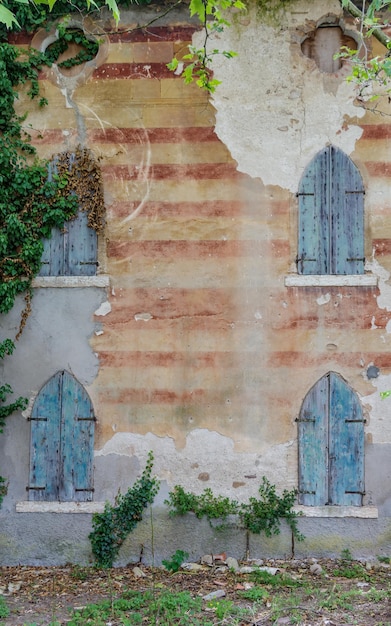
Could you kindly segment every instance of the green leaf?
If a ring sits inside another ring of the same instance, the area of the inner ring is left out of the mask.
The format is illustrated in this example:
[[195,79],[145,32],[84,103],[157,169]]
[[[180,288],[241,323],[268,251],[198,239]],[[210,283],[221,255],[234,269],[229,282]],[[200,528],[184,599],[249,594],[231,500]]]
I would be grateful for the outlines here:
[[116,24],[118,24],[120,18],[120,14],[118,6],[116,0],[105,0],[105,3],[108,7],[112,13],[115,20]]
[[0,22],[6,25],[7,28],[11,29],[13,24],[15,24],[19,27],[19,24],[15,17],[13,13],[2,4],[0,4]]

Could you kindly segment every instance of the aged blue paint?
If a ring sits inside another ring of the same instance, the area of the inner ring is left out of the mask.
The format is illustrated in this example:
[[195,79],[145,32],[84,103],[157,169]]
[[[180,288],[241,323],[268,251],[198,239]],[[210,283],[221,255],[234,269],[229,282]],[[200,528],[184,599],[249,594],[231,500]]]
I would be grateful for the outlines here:
[[364,270],[364,187],[360,172],[348,156],[336,147],[328,146],[316,155],[307,167],[300,182],[298,195],[299,199],[298,272],[302,274],[362,274]]
[[31,445],[29,493],[32,500],[87,501],[92,499],[93,487],[93,461],[94,417],[92,403],[86,391],[74,377],[65,370],[54,375],[42,388],[34,404],[31,417]]
[[[61,276],[65,275],[76,276],[86,275],[91,276],[96,274],[97,264],[97,235],[96,231],[88,226],[88,217],[86,212],[80,210],[75,219],[69,221],[65,224],[63,229],[53,228],[50,239],[45,239],[40,275],[45,276]],[[50,181],[56,172],[56,162],[54,158],[53,163],[49,164],[48,177]]]
[[361,506],[364,489],[364,422],[361,405],[357,395],[337,373],[330,372],[319,380],[308,393],[303,403],[298,420],[299,434],[299,503],[309,506],[331,504]]

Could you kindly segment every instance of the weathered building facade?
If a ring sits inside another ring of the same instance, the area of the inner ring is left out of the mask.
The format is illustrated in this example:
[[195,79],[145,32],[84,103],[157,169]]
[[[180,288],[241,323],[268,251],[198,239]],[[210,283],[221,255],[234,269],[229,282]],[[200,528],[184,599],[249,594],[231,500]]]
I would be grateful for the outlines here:
[[[144,520],[122,548],[120,564],[137,559],[143,544],[145,560],[160,559],[182,548],[193,556],[224,549],[240,557],[244,550],[243,532],[233,529],[220,534],[192,517],[171,520],[163,500],[176,483],[198,494],[208,485],[214,492],[243,500],[255,494],[264,475],[280,489],[299,488],[300,528],[307,538],[295,546],[296,554],[336,555],[348,547],[356,557],[391,553],[391,399],[382,400],[380,392],[390,389],[391,251],[390,207],[391,129],[382,100],[367,108],[355,100],[354,88],[345,82],[346,68],[335,65],[333,54],[347,37],[354,39],[354,25],[344,18],[337,0],[294,3],[278,26],[266,23],[253,11],[238,17],[215,45],[239,52],[234,60],[216,60],[215,75],[222,83],[212,98],[167,69],[166,64],[200,36],[184,14],[174,13],[144,29],[134,28],[151,20],[151,12],[123,12],[118,33],[105,23],[85,26],[99,35],[100,49],[95,60],[65,74],[55,66],[41,76],[41,90],[50,103],[45,111],[30,106],[29,120],[39,155],[46,158],[81,146],[89,149],[101,168],[106,209],[105,229],[80,262],[83,246],[68,240],[70,262],[55,270],[58,249],[47,253],[48,265],[35,282],[33,309],[5,373],[15,392],[30,398],[28,411],[10,418],[1,440],[0,473],[9,478],[9,489],[1,510],[0,557],[3,564],[89,562],[91,513],[129,487],[143,469],[149,449],[154,453],[154,470],[162,485],[153,507],[154,541],[151,545],[151,519]],[[275,539],[251,538],[251,554],[290,555],[292,538],[285,532]],[[20,309],[2,318],[2,331],[10,337],[18,327]],[[36,33],[32,45],[45,48],[56,34]],[[43,434],[49,442],[44,454],[40,448]],[[72,254],[78,258],[78,269],[72,269]]]

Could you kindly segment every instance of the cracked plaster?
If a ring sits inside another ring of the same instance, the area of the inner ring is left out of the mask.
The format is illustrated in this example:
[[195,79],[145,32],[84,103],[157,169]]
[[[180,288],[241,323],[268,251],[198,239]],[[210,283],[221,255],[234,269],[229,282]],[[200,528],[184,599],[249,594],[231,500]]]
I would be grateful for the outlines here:
[[[215,36],[210,45],[221,50],[234,50],[239,55],[228,61],[225,57],[216,56],[213,63],[214,77],[222,83],[213,95],[213,103],[216,109],[216,133],[229,149],[237,164],[238,170],[263,181],[264,185],[278,185],[295,192],[304,169],[310,160],[325,144],[332,143],[350,155],[363,131],[356,126],[357,119],[365,114],[363,109],[354,105],[354,87],[345,81],[343,70],[333,75],[321,73],[313,62],[302,54],[299,43],[292,41],[293,34],[311,21],[316,23],[327,14],[341,15],[340,3],[335,1],[328,3],[326,12],[323,0],[317,0],[312,3],[302,1],[295,5],[295,12],[285,15],[287,28],[273,28],[258,20],[253,10],[241,22],[241,18],[234,19],[234,26]],[[194,36],[195,45],[202,45],[202,32]]]

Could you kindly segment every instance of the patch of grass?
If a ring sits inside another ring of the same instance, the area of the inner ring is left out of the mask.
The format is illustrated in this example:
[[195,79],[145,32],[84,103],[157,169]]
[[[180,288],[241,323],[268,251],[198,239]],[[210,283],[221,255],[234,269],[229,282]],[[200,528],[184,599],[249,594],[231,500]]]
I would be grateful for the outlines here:
[[270,574],[268,571],[259,569],[257,569],[249,575],[250,580],[257,584],[268,585],[275,587],[298,587],[302,586],[301,581],[295,580],[289,576],[285,574],[276,573],[275,575]]
[[3,599],[0,595],[0,618],[5,618],[9,616],[10,611],[8,607],[5,602],[4,597]]
[[357,563],[352,563],[350,564],[342,564],[342,566],[338,568],[333,570],[333,575],[339,577],[351,579],[356,579],[363,580],[368,582],[372,579],[370,575],[361,564]]
[[207,626],[206,622],[199,622],[198,617],[202,610],[202,598],[194,598],[186,591],[177,593],[154,591],[126,591],[121,598],[112,601],[107,600],[100,603],[87,605],[84,609],[75,611],[67,626],[84,626],[88,624],[95,626],[105,626],[110,621],[116,620],[124,626],[146,623],[151,624],[175,624],[179,626],[197,626],[201,624]]
[[244,591],[240,591],[238,595],[242,598],[254,602],[264,602],[270,597],[269,592],[265,589],[261,587],[254,587]]
[[380,563],[390,564],[391,562],[391,558],[386,556],[382,556],[378,555],[377,558]]

